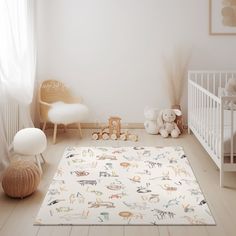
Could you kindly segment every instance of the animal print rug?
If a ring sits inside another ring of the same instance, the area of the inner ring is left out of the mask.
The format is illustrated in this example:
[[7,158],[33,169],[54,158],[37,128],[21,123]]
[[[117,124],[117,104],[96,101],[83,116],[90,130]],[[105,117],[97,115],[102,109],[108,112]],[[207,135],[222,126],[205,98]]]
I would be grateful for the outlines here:
[[215,225],[214,220],[185,154],[181,147],[67,147],[44,200],[35,222],[35,225]]

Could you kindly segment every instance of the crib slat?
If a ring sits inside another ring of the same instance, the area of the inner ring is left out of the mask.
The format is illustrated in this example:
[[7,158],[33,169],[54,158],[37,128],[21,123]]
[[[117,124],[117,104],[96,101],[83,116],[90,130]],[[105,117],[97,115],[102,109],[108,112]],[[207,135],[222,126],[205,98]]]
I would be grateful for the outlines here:
[[212,149],[214,154],[218,153],[217,152],[216,148],[215,147],[217,137],[217,133],[216,129],[217,125],[216,126],[217,120],[218,108],[218,104],[215,103],[215,101],[212,101],[212,115],[213,119],[212,134]]
[[210,85],[209,76],[209,72],[207,75],[207,79],[206,77],[207,81],[207,90],[210,91]]
[[214,154],[216,154],[215,144],[216,142],[216,126],[217,118],[216,114],[218,113],[218,107],[216,103],[214,102],[216,101],[212,101],[212,116],[213,120],[212,133],[212,149]]
[[194,104],[193,102],[194,106],[193,104],[194,108],[193,106],[193,112],[194,112],[192,116],[192,117],[194,124],[194,128],[196,128],[195,121],[196,123],[196,90],[195,86],[191,85],[193,86],[193,94],[194,98],[193,96],[194,100]]
[[197,123],[199,120],[200,119],[199,114],[198,108],[199,106],[199,97],[200,99],[199,94],[199,92],[196,87],[196,113],[197,111],[196,117],[197,131],[199,134],[200,132],[200,125],[197,124]]
[[201,129],[201,135],[203,138],[203,113],[205,112],[202,111],[203,105],[203,93],[201,90],[201,101],[200,110],[199,108],[200,115]]
[[224,168],[224,99],[221,98],[220,109],[220,132],[221,130],[220,135],[220,145],[221,143],[220,148],[221,146],[220,151],[220,158],[221,162],[220,171],[220,186],[223,186],[224,184],[223,174]]
[[231,118],[230,122],[231,126],[231,146],[230,163],[233,163],[234,162],[233,159],[234,145],[233,147],[234,143],[234,112],[233,107],[233,103],[231,100]]
[[[209,126],[210,128],[209,119],[210,119],[209,116],[209,112],[206,112],[207,114],[207,120],[206,124],[207,128],[207,143],[211,142],[210,141],[210,133]],[[209,111],[210,105],[209,100],[210,102],[210,99],[208,95],[207,97],[207,110]]]
[[216,94],[216,76],[217,75],[213,74],[213,92],[215,96]]
[[218,120],[216,119],[218,118],[217,115],[219,112],[218,110],[219,108],[218,104],[214,101],[213,102],[213,114],[212,114],[214,122],[213,123],[213,141],[212,146],[213,144],[213,150],[216,155],[217,148],[216,150],[217,142],[217,127],[219,124],[219,123],[217,124]]
[[202,115],[202,133],[204,134],[202,134],[205,140],[205,112],[206,114],[205,108],[206,110],[205,105],[205,95],[202,91],[202,108],[203,106]]
[[[209,143],[208,143],[210,147],[211,151],[212,149],[212,137],[213,127],[210,123],[209,126]],[[209,124],[212,119],[212,100],[209,96]]]
[[197,91],[195,86],[194,89],[194,115],[195,113],[194,118],[194,123],[196,129],[197,127],[196,123],[197,115]]
[[188,127],[191,127],[191,116],[192,104],[191,95],[192,97],[191,92],[192,88],[190,83],[188,83],[188,100],[189,104],[188,111]]
[[206,124],[206,121],[207,117],[206,119],[207,109],[206,102],[207,98],[206,100],[206,94],[204,94],[204,115],[203,113],[204,117],[204,124],[203,122],[204,129],[204,135],[206,143],[207,143],[207,135],[206,126],[207,128]]
[[[199,111],[199,107],[200,103],[199,105],[200,101],[200,91],[196,89],[196,96],[197,100],[196,98],[197,111],[197,115],[196,118],[197,116],[197,121],[200,121]],[[200,135],[200,125],[197,125],[197,130]]]
[[[221,114],[220,107],[219,103],[216,103],[216,111],[214,115],[214,123],[215,135],[214,146],[214,150],[216,154],[216,155],[219,159],[220,155],[220,150],[219,148],[221,144],[220,143],[221,138],[220,137],[220,130],[221,130],[220,121],[221,118],[220,117]],[[220,128],[219,130],[218,128],[219,126]]]

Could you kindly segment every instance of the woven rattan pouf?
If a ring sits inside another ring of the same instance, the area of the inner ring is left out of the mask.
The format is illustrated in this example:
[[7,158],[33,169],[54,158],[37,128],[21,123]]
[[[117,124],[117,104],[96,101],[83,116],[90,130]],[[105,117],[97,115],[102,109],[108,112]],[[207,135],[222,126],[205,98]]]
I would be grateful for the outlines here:
[[32,194],[37,188],[39,184],[41,178],[41,174],[39,169],[38,167],[34,162],[25,160],[19,160],[11,163],[9,167],[6,170],[3,176],[2,182],[2,186],[5,193],[9,196],[15,198],[23,198],[28,196]]

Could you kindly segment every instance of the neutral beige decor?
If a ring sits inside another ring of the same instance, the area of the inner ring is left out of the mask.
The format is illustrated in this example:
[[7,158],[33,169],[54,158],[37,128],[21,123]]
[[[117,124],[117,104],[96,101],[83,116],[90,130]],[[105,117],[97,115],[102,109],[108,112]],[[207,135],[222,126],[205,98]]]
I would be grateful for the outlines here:
[[234,0],[209,0],[209,33],[212,35],[236,35],[236,1]]
[[3,176],[2,185],[4,192],[9,196],[15,198],[23,198],[28,196],[32,194],[37,188],[39,184],[41,178],[41,174],[39,169],[35,163],[31,161],[22,160],[18,160],[11,163],[9,167],[6,170]]
[[180,104],[183,93],[184,87],[184,81],[186,77],[187,68],[189,61],[190,57],[190,53],[188,49],[181,47],[176,47],[173,52],[172,55],[168,56],[163,56],[163,63],[165,75],[165,80],[167,87],[167,92],[172,106],[173,105],[178,105]]
[[[186,76],[187,68],[190,58],[190,52],[188,48],[186,48],[179,46],[174,49],[173,54],[168,57],[166,56],[163,57],[163,63],[165,75],[165,81],[167,88],[167,93],[169,97],[171,105],[171,108],[181,110],[181,101],[185,84],[185,80]],[[183,131],[183,120],[182,116],[179,116],[175,122],[177,123],[179,130],[180,128],[181,134]]]
[[82,137],[82,133],[80,123],[86,115],[87,111],[87,107],[81,104],[81,98],[74,97],[71,92],[62,82],[55,80],[47,80],[43,81],[39,89],[39,98],[40,117],[43,122],[43,130],[45,130],[47,122],[50,122],[54,124],[53,143],[57,142],[56,141],[57,128],[59,124],[63,124],[65,129],[68,124],[76,123],[78,127],[79,131],[80,137]]

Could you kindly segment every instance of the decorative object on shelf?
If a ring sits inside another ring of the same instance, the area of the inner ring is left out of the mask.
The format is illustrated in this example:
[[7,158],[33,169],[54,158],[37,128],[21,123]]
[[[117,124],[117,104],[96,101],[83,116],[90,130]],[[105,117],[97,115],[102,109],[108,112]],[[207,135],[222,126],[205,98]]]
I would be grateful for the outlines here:
[[158,125],[159,131],[162,137],[167,138],[169,135],[170,133],[171,137],[176,138],[179,136],[180,132],[180,131],[176,123],[174,122],[176,118],[176,116],[180,116],[181,115],[181,111],[177,109],[165,109],[161,111],[160,112],[158,118]]
[[96,131],[92,133],[92,139],[95,140],[109,140],[107,139],[116,140],[120,140],[125,141],[127,140],[135,142],[138,141],[138,135],[134,134],[130,134],[128,131],[122,132],[121,131],[121,118],[119,117],[110,117],[108,121],[109,125],[101,128],[99,131]]
[[9,167],[5,170],[2,181],[2,187],[5,193],[9,196],[13,198],[23,198],[28,196],[32,194],[37,188],[39,184],[41,177],[41,173],[38,167],[34,162],[25,160],[19,160],[11,163]]
[[158,134],[159,130],[158,131],[157,121],[158,113],[158,109],[154,108],[146,107],[144,110],[144,115],[145,119],[144,126],[147,133],[150,134],[155,135],[153,134]]
[[[173,55],[172,55],[168,57],[163,56],[163,63],[165,74],[166,79],[165,80],[167,87],[167,91],[170,99],[171,107],[172,108],[176,108],[180,110],[181,112],[181,100],[183,93],[183,92],[185,85],[185,80],[186,76],[187,68],[190,58],[190,50],[185,47],[178,47],[173,51]],[[177,124],[180,131],[183,132],[183,117],[182,115],[175,121],[179,124]]]
[[236,6],[235,1],[231,0],[209,0],[209,30],[211,35],[236,35]]

